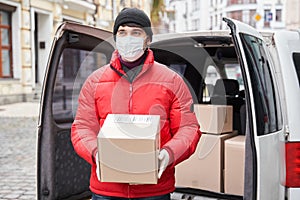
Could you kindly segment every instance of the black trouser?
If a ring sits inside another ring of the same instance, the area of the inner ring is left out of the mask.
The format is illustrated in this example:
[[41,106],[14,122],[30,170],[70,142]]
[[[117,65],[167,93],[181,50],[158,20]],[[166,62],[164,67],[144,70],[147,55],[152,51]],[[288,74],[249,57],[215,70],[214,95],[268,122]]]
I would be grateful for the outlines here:
[[170,200],[170,194],[162,195],[158,196],[154,196],[141,198],[125,198],[117,197],[105,196],[94,194],[92,196],[92,200]]

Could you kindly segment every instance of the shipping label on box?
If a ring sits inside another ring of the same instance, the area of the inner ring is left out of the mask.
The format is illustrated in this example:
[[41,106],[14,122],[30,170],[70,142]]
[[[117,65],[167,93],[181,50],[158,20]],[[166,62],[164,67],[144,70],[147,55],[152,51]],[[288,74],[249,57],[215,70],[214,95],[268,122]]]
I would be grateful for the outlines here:
[[224,154],[224,141],[229,138],[233,137],[237,135],[237,131],[230,133],[226,133],[221,135],[207,134],[202,134],[195,153],[187,160],[177,165],[175,174],[176,178],[176,186],[181,187],[188,187],[202,189],[217,192],[223,192],[224,188],[223,183]]
[[233,110],[232,106],[224,105],[217,105],[199,104],[195,104],[194,107],[194,111],[196,115],[199,125],[200,123],[200,128],[201,132],[208,133],[216,134],[220,134],[233,131],[233,121],[232,123]]
[[160,116],[156,115],[141,115],[119,114],[109,114],[100,130],[98,137],[98,152],[99,156],[101,181],[106,182],[114,182],[138,184],[157,184],[158,164],[158,156],[160,145]]

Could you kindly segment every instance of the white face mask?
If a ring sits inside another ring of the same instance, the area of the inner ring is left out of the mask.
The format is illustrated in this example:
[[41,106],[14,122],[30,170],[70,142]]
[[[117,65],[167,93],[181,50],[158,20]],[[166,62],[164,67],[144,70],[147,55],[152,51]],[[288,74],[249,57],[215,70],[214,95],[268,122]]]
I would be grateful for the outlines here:
[[119,37],[117,35],[116,40],[116,45],[117,49],[123,60],[127,61],[132,62],[136,60],[141,57],[144,53],[144,39],[140,37],[133,37],[131,36]]

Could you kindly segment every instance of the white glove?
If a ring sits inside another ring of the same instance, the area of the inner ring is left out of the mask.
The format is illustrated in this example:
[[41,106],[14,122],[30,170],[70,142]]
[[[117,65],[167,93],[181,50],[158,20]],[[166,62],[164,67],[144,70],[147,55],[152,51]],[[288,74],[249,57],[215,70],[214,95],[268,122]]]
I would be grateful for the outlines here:
[[96,154],[96,158],[95,156],[96,160],[96,174],[99,181],[101,180],[100,173],[99,160],[98,155],[98,151]]
[[167,167],[169,162],[169,153],[164,149],[162,149],[159,153],[158,160],[159,158],[159,165],[158,178],[160,179],[161,176]]

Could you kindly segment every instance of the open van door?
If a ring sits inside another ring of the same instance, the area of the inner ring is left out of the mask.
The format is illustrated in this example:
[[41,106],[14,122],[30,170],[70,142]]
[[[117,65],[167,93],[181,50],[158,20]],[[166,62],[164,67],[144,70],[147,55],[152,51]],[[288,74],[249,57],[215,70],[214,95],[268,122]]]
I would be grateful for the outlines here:
[[109,62],[111,54],[114,50],[112,34],[109,32],[91,27],[69,22],[65,22],[59,27],[54,39],[46,71],[41,100],[39,121],[38,125],[37,166],[37,200],[50,199],[88,199],[91,195],[89,188],[90,169],[90,165],[76,154],[73,148],[70,137],[71,127],[77,108],[77,100],[81,87],[86,79],[93,71]]
[[284,188],[281,181],[284,174],[283,170],[284,162],[284,132],[282,124],[282,115],[277,86],[275,79],[274,69],[272,61],[261,35],[254,28],[235,20],[225,18],[223,19],[231,29],[233,39],[240,62],[244,79],[246,99],[246,111],[247,115],[246,132],[245,179],[244,192],[244,199],[284,199]]
[[286,195],[289,200],[299,199],[300,193],[299,165],[298,157],[300,150],[299,148],[300,144],[300,123],[299,125],[300,117],[300,103],[300,56],[300,30],[280,30],[275,33],[273,40],[276,48],[279,61],[282,67],[278,69],[278,73],[282,79],[283,93],[282,98],[282,102],[285,102],[287,123],[285,124],[286,130],[286,170],[285,185],[287,189],[287,193]]

